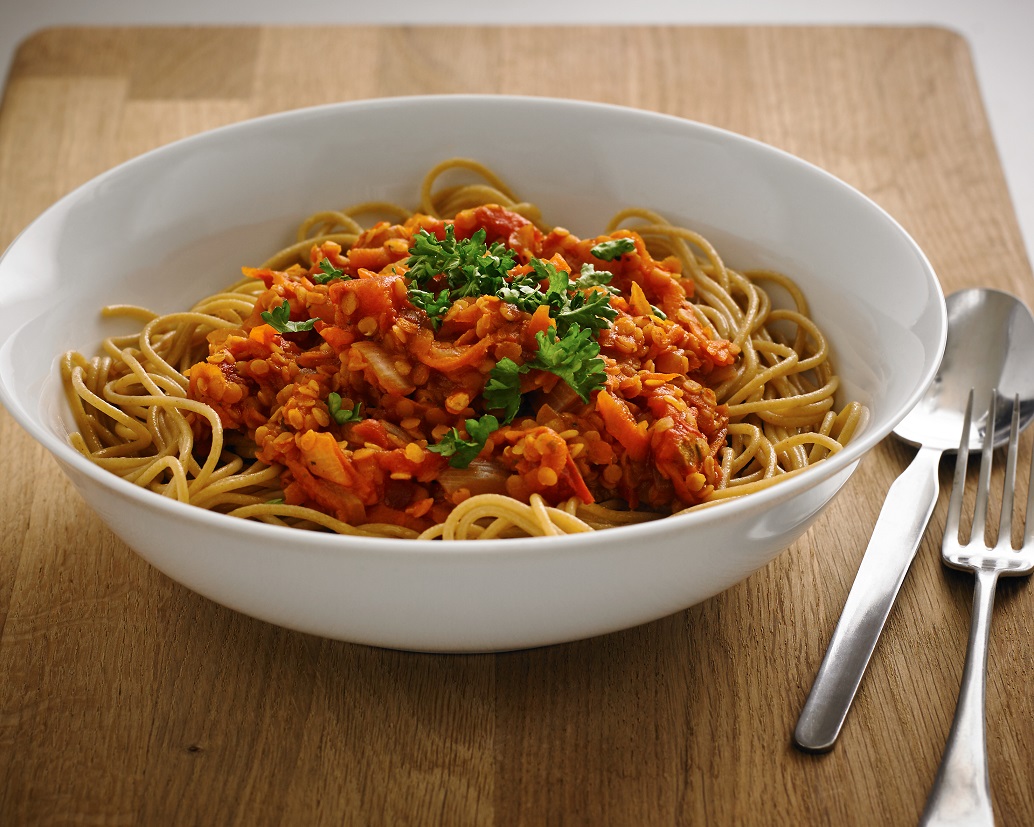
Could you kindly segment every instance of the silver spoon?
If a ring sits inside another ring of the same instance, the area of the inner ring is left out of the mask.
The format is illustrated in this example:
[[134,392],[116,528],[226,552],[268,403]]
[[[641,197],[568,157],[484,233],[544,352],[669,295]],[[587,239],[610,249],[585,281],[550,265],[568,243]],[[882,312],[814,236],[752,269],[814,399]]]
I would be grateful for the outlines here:
[[[943,452],[958,450],[970,388],[984,407],[973,410],[972,449],[979,449],[989,414],[988,403],[995,388],[1003,401],[1020,396],[1020,428],[1026,427],[1034,417],[1034,317],[1018,299],[1008,293],[990,289],[966,289],[947,297],[948,333],[946,347],[939,370],[926,394],[893,432],[902,440],[920,448],[915,458],[891,487],[793,736],[799,748],[821,753],[833,747],[884,625],[931,516],[939,492],[938,465]],[[1008,422],[996,422],[996,448],[1008,437]],[[1009,411],[1009,405],[1001,404],[999,411]]]

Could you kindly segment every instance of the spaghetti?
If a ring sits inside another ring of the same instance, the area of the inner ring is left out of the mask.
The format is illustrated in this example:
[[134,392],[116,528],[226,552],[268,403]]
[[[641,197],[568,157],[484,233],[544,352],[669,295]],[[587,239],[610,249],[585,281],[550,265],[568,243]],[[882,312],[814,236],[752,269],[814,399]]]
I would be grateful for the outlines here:
[[[536,206],[521,201],[494,172],[471,160],[454,159],[435,166],[423,183],[417,212],[381,202],[313,214],[301,224],[295,241],[229,288],[182,312],[159,314],[134,306],[110,306],[102,312],[139,319],[140,333],[107,339],[94,359],[70,351],[61,362],[66,395],[77,425],[71,444],[98,465],[140,486],[193,505],[268,523],[357,535],[458,539],[574,533],[647,520],[762,489],[835,453],[863,426],[867,411],[854,401],[836,409],[837,382],[825,336],[809,316],[806,299],[790,279],[775,272],[730,270],[706,239],[647,210],[624,210],[597,238],[583,239],[545,224]],[[462,174],[476,182],[443,186],[444,177]],[[771,292],[789,297],[789,308],[776,307]],[[366,228],[358,218],[375,215],[382,219]]]

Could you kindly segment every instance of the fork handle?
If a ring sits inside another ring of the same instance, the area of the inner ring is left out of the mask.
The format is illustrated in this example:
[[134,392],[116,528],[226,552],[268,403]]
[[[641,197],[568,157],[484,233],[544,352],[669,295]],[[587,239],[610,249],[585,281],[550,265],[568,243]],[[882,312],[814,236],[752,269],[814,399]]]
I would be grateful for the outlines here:
[[995,590],[1000,572],[992,569],[977,569],[972,622],[956,711],[937,775],[920,821],[921,827],[940,827],[950,825],[993,825],[994,821],[986,749],[985,710],[987,652]]
[[942,451],[924,446],[890,488],[837,625],[794,733],[796,744],[806,751],[823,752],[832,748],[839,733],[898,592],[913,559],[935,505],[939,489],[938,466]]

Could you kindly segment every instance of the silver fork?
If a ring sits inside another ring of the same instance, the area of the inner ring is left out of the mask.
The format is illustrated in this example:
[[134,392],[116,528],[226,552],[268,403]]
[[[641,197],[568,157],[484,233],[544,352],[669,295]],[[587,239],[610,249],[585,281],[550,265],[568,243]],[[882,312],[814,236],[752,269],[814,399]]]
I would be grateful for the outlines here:
[[986,516],[990,485],[997,393],[993,393],[984,439],[972,528],[966,545],[959,540],[960,520],[966,477],[973,395],[971,390],[960,443],[942,547],[943,562],[950,567],[975,572],[976,578],[973,605],[973,616],[957,708],[938,773],[920,821],[920,825],[990,825],[994,823],[986,747],[985,720],[985,703],[987,652],[995,590],[1000,575],[1013,576],[1028,574],[1034,569],[1034,461],[1031,466],[1031,482],[1028,492],[1023,540],[1018,551],[1012,545],[1012,518],[1018,448],[1019,398],[1013,401],[999,531],[995,545],[989,546],[985,538]]

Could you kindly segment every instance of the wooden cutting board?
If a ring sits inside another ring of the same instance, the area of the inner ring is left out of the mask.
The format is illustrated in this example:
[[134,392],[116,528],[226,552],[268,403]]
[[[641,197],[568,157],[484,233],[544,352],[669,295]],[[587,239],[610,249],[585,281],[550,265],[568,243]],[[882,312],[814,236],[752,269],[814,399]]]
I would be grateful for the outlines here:
[[[147,566],[88,512],[51,460],[0,411],[0,824],[447,824],[516,825],[786,824],[891,825],[916,823],[932,782],[954,710],[970,615],[972,578],[944,570],[937,557],[947,495],[943,495],[836,749],[824,757],[799,753],[791,735],[888,488],[913,452],[890,439],[867,459],[824,519],[769,567],[702,605],[639,628],[578,643],[494,656],[434,656],[385,651],[310,637],[254,621],[196,596]],[[67,28],[46,30],[21,45],[0,106],[0,247],[62,194],[125,159],[175,139],[249,117],[310,104],[392,95],[457,92],[545,95],[619,103],[693,118],[755,137],[815,162],[870,195],[904,225],[930,257],[947,293],[974,284],[1010,289],[1034,305],[1034,284],[986,119],[967,46],[957,35],[934,28],[604,27]],[[1028,824],[1034,809],[1034,646],[1029,637],[1034,595],[1024,580],[1001,585],[992,635],[987,706],[992,783],[1000,824]]]

